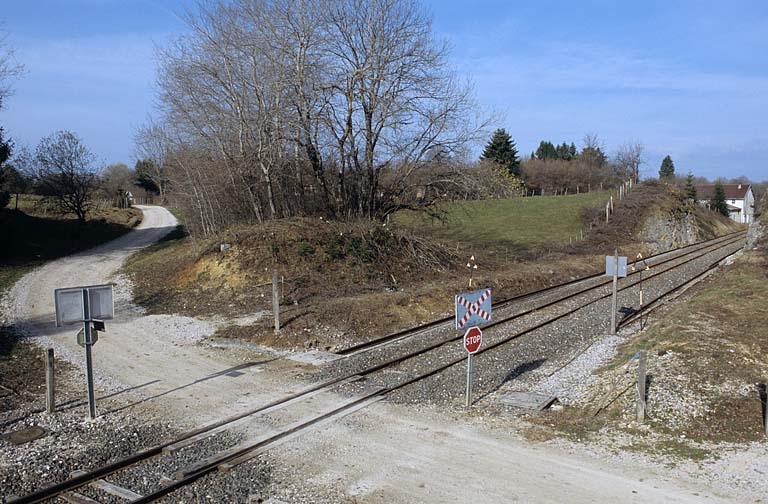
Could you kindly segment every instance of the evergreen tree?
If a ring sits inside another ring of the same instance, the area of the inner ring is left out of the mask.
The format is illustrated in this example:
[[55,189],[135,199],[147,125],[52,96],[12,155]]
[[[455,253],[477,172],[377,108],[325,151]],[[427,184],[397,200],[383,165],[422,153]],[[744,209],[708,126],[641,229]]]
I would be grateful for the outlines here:
[[697,194],[696,189],[693,182],[693,174],[689,171],[686,178],[686,182],[685,189],[687,198],[691,200],[695,203],[697,202]]
[[572,160],[575,156],[576,152],[575,151],[575,145],[572,143],[570,147],[566,142],[561,143],[563,144],[558,145],[556,149],[557,159],[568,161]]
[[555,147],[552,143],[548,141],[541,141],[536,151],[536,157],[540,160],[553,159],[557,159],[557,151]]
[[486,146],[481,156],[481,159],[491,161],[496,163],[509,173],[516,176],[520,175],[520,162],[518,156],[518,152],[515,143],[507,132],[502,128],[495,131],[492,137]]
[[716,181],[714,191],[714,200],[712,206],[713,209],[721,214],[726,217],[729,217],[729,212],[724,189],[723,185],[719,182]]
[[662,161],[659,171],[659,178],[662,180],[669,180],[674,178],[675,172],[674,164],[670,156],[668,154]]

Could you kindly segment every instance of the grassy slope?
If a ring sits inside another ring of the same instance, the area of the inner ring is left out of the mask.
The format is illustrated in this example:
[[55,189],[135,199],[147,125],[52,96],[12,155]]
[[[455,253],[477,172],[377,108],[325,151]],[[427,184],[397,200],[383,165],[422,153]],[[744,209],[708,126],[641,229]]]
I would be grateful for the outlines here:
[[611,194],[607,192],[593,192],[567,196],[550,196],[461,202],[442,206],[448,221],[442,223],[421,215],[401,214],[396,217],[395,222],[406,227],[428,233],[439,239],[475,244],[484,247],[507,247],[517,250],[541,249],[566,244],[573,238],[580,237],[584,229],[581,210],[587,207],[603,207]]

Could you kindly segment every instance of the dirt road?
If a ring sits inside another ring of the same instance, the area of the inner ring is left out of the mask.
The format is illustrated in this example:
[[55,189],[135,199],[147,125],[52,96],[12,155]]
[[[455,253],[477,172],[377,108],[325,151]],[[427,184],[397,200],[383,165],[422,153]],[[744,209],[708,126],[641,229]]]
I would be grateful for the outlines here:
[[[744,502],[744,496],[728,495],[700,481],[678,479],[662,471],[604,460],[542,444],[528,444],[514,435],[515,425],[426,408],[413,410],[381,402],[276,450],[275,459],[292,468],[297,483],[318,489],[333,487],[363,502],[379,503],[510,502],[627,502]],[[227,416],[304,387],[298,377],[307,365],[263,355],[219,349],[196,343],[214,330],[208,322],[175,316],[144,316],[130,301],[130,290],[123,279],[113,276],[130,253],[160,238],[175,227],[175,218],[160,207],[141,207],[145,215],[143,225],[123,238],[87,252],[56,261],[26,276],[15,286],[9,298],[11,318],[42,345],[55,347],[58,356],[83,367],[83,350],[75,342],[76,327],[54,328],[53,292],[55,288],[116,282],[116,319],[109,322],[93,351],[98,395],[119,389],[133,388],[133,405],[159,412],[178,425],[190,427]]]

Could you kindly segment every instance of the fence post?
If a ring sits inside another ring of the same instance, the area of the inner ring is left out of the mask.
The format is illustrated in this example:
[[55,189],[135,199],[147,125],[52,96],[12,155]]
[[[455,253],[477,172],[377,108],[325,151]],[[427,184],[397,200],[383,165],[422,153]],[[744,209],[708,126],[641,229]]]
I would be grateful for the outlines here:
[[55,413],[55,385],[54,362],[54,348],[47,348],[45,363],[46,365],[46,409],[47,413]]
[[647,354],[647,350],[641,350],[639,354],[637,392],[638,390],[637,407],[637,421],[643,424],[646,410],[646,374]]
[[280,317],[279,312],[280,296],[279,291],[278,276],[275,270],[272,277],[272,288],[273,306],[274,324],[274,328],[275,332],[280,332]]

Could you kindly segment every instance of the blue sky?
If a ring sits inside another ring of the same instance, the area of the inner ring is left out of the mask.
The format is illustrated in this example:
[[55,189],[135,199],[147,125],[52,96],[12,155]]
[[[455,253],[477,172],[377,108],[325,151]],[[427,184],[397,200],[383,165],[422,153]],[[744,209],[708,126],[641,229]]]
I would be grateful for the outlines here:
[[[645,152],[641,176],[656,176],[663,155],[670,154],[680,175],[689,171],[708,178],[746,176],[755,181],[768,180],[768,4],[765,0],[620,2],[596,0],[564,1],[489,1],[463,2],[431,0],[424,4],[434,15],[434,32],[452,45],[451,60],[460,74],[473,81],[479,105],[498,114],[493,127],[503,127],[512,135],[522,155],[531,153],[541,140],[580,144],[587,134],[597,135],[610,155],[623,143],[643,143]],[[26,73],[12,84],[15,91],[0,112],[0,123],[18,144],[34,147],[40,138],[62,128],[76,132],[103,163],[135,163],[133,132],[153,114],[155,66],[153,46],[165,44],[186,29],[179,16],[195,2],[191,1],[135,0],[13,0],[4,4],[0,16],[8,44],[16,49],[16,59],[26,67]]]

